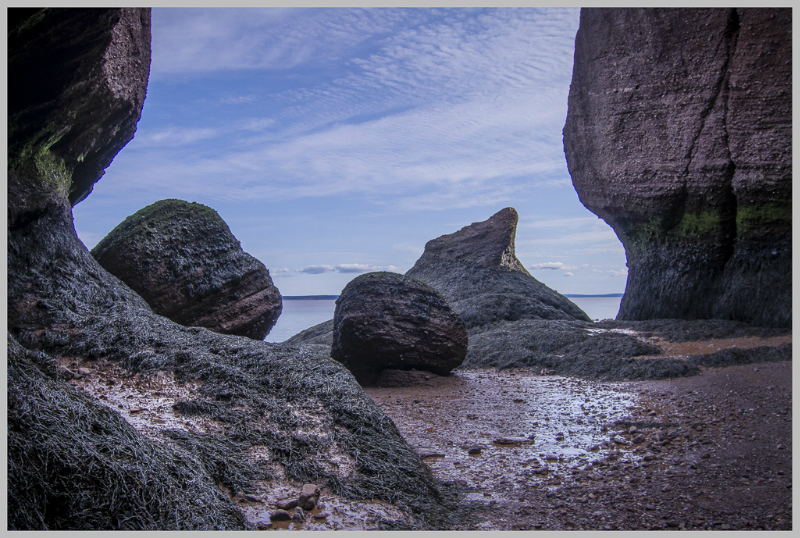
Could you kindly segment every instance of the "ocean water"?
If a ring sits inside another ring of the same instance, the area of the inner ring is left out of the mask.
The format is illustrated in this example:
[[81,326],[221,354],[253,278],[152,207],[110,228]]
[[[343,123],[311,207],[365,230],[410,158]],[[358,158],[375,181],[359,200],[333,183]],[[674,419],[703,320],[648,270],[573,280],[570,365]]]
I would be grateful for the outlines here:
[[[281,342],[308,328],[333,318],[335,307],[335,300],[293,299],[284,299],[282,313],[269,335],[265,338],[265,342]],[[594,320],[611,319],[615,318],[620,306],[621,297],[574,297],[569,298]]]

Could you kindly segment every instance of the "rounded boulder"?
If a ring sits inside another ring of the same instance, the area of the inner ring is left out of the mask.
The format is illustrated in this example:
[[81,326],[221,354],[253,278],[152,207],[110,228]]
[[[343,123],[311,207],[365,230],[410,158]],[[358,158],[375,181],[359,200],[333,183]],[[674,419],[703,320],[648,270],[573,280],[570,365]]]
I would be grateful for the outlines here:
[[347,285],[337,300],[333,323],[333,340],[331,356],[346,366],[362,385],[373,385],[384,369],[406,370],[415,369],[446,375],[463,362],[467,352],[468,338],[464,323],[459,315],[454,312],[444,297],[428,284],[397,273],[378,272],[361,275]]
[[185,326],[201,326],[218,333],[238,335],[263,340],[275,324],[282,310],[282,298],[263,263],[243,251],[239,242],[216,211],[201,204],[169,199],[156,202],[130,216],[107,235],[91,252],[100,265],[139,294],[155,312]]

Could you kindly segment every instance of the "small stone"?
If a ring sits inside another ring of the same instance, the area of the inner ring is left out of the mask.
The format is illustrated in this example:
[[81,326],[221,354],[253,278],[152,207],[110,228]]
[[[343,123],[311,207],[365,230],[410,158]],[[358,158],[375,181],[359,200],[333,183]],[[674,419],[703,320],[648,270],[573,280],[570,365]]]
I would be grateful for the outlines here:
[[471,455],[476,455],[481,454],[482,450],[482,447],[478,446],[473,446],[468,449],[468,454]]
[[297,499],[283,499],[283,500],[276,502],[275,505],[278,509],[285,510],[291,510],[295,508],[298,504]]
[[291,519],[296,522],[304,522],[305,520],[305,515],[303,509],[299,507],[296,507],[293,514],[292,515]]
[[330,516],[329,515],[327,512],[321,512],[313,515],[314,519],[325,519]]
[[83,376],[87,376],[92,374],[92,370],[91,370],[87,368],[78,368],[78,374],[82,375]]
[[316,505],[321,493],[319,487],[314,484],[305,484],[302,488],[301,493],[298,499],[298,503],[299,507],[305,510],[312,510]]
[[273,511],[270,515],[270,521],[287,521],[292,519],[292,515],[285,510],[280,509]]

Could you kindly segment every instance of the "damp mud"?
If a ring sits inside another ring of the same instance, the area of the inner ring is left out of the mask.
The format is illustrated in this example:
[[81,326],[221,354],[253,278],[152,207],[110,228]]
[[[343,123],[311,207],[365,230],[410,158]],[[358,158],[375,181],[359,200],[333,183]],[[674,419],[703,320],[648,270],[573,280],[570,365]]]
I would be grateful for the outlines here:
[[504,530],[791,529],[792,468],[791,463],[791,362],[781,362],[705,369],[702,375],[671,380],[606,383],[535,374],[522,370],[460,372],[448,377],[430,376],[424,385],[402,388],[370,388],[366,391],[396,423],[408,442],[419,451],[437,478],[462,486],[465,502],[474,505],[475,517],[454,530]]

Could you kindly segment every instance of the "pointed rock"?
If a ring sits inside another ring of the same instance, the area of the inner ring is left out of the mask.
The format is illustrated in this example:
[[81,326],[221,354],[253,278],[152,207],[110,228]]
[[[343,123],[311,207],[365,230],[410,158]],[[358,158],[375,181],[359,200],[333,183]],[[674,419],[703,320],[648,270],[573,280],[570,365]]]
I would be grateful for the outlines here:
[[454,233],[442,236],[427,243],[423,254],[416,263],[406,274],[430,285],[444,296],[455,311],[461,315],[470,333],[494,322],[527,319],[550,319],[592,321],[583,311],[565,297],[535,279],[516,257],[514,244],[518,217],[516,210],[510,207],[498,212],[486,221],[474,223]]

